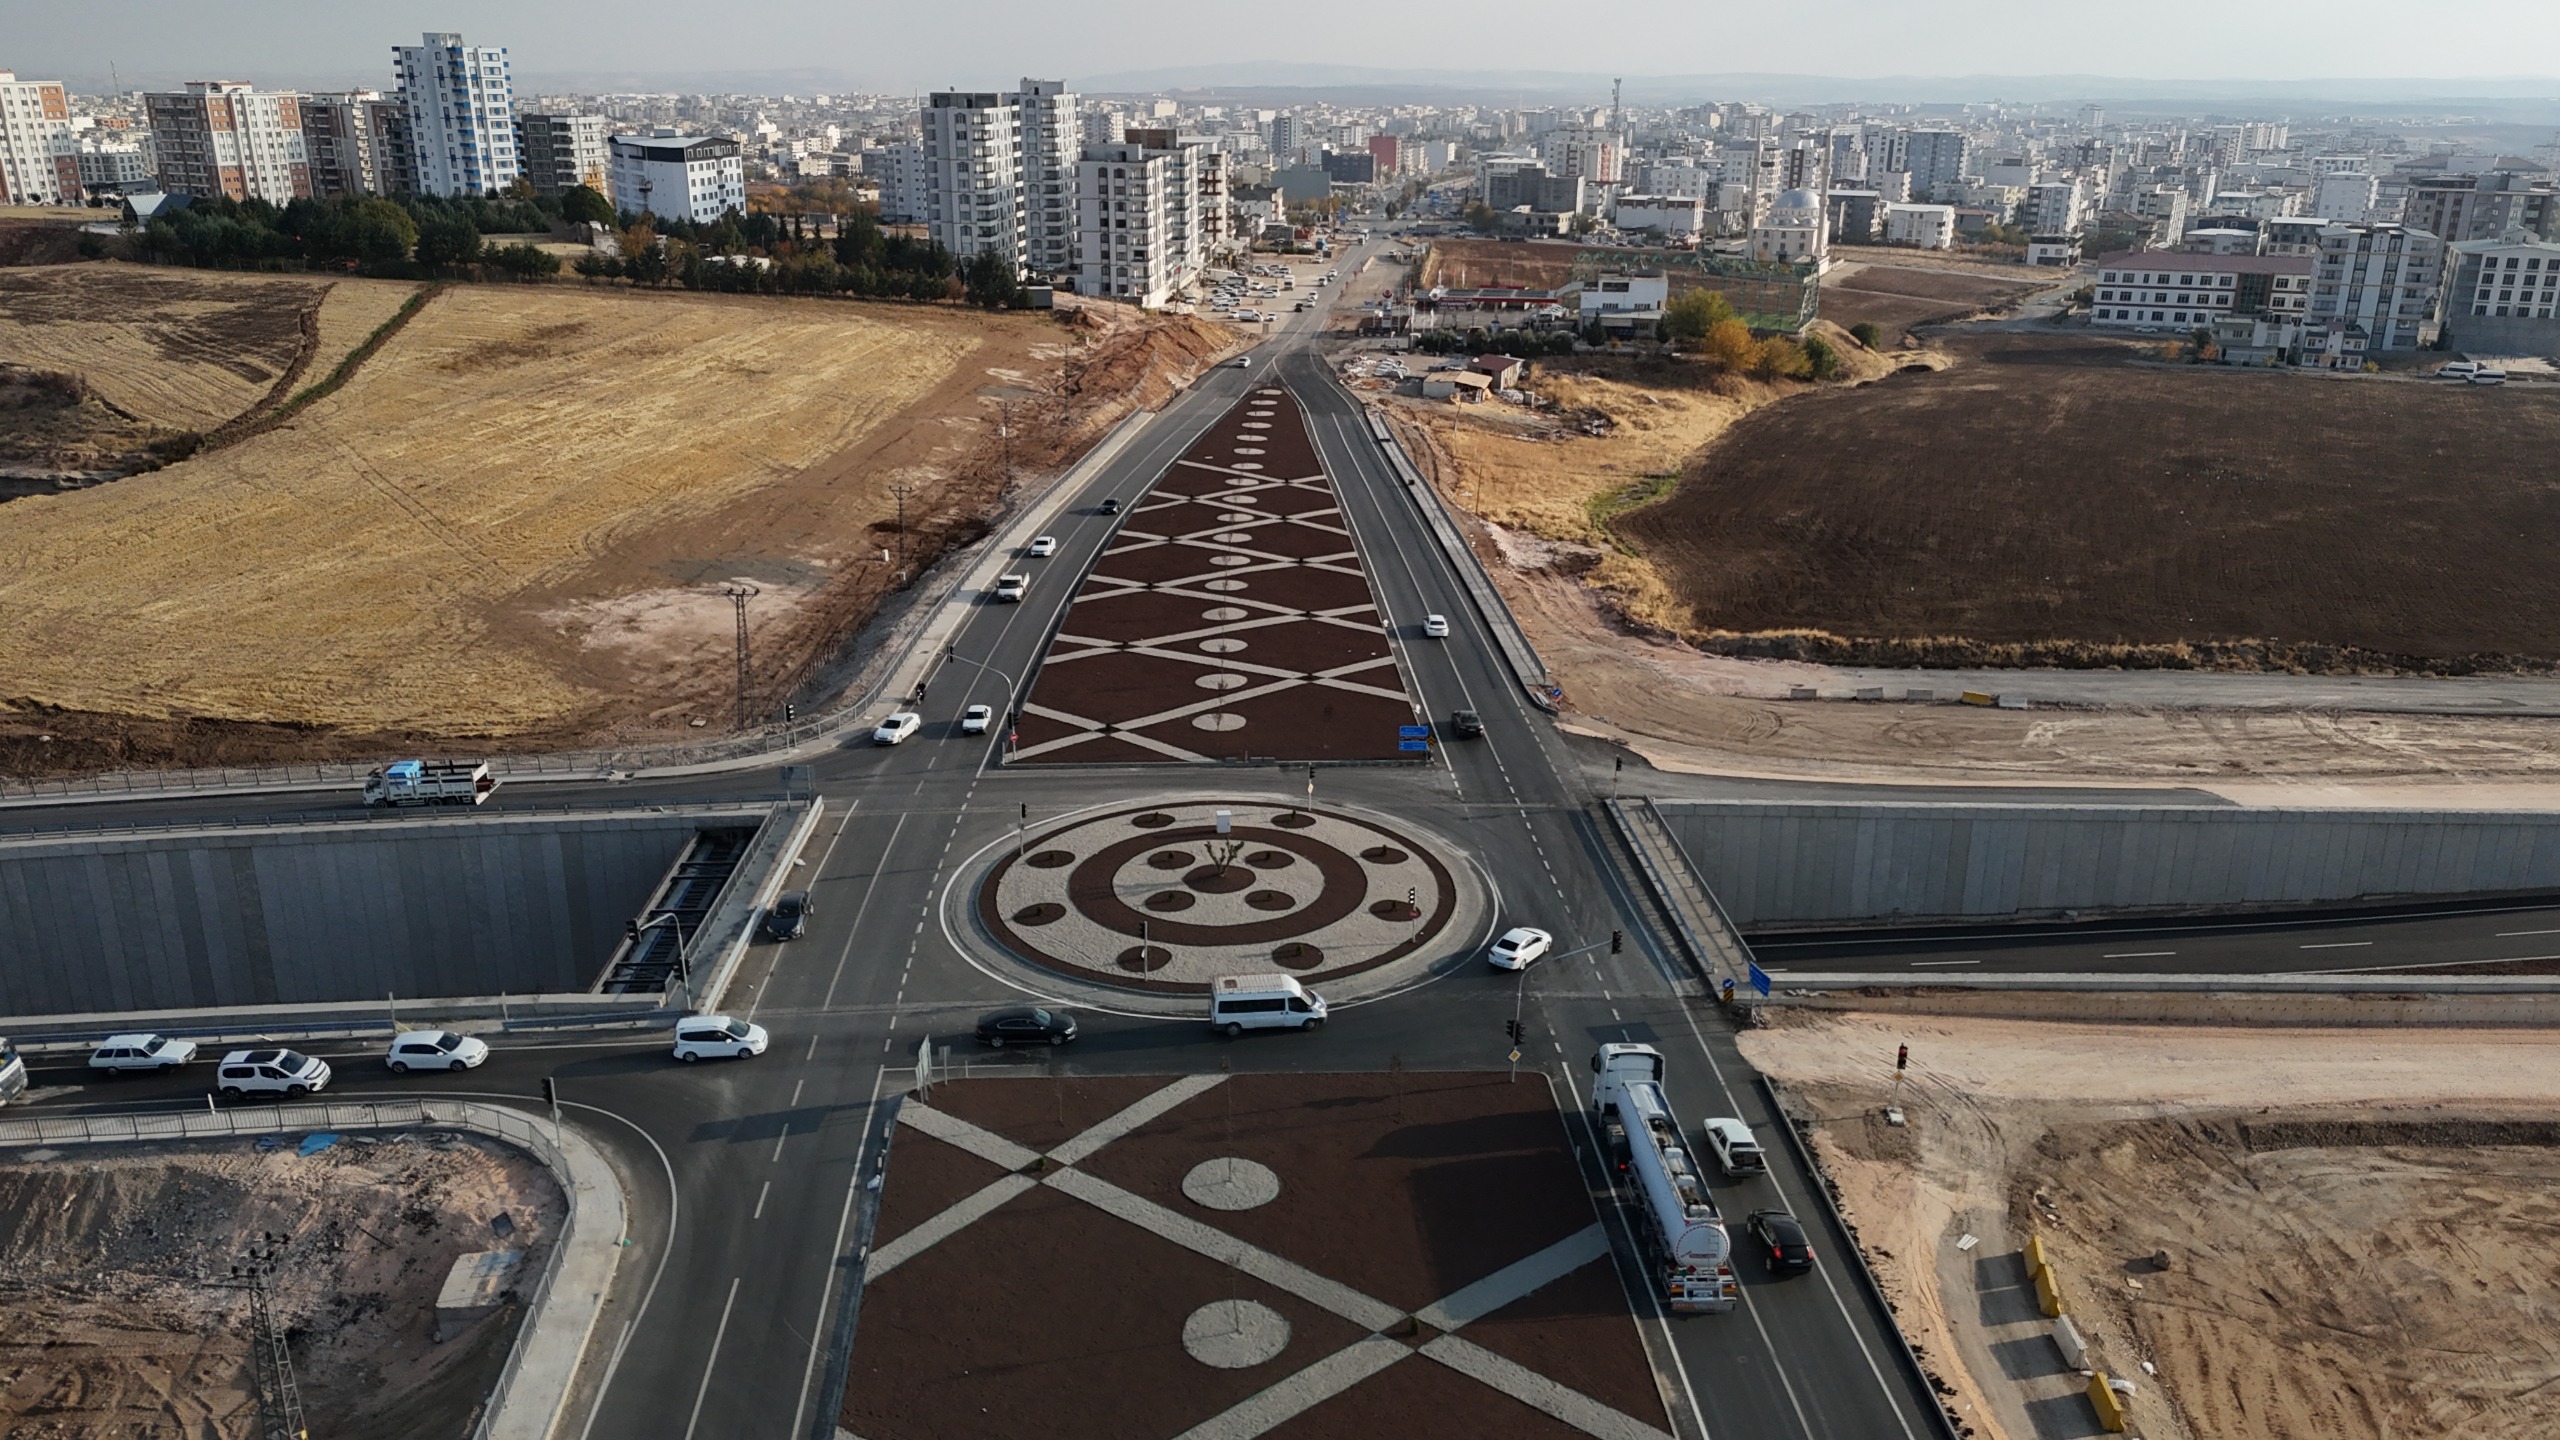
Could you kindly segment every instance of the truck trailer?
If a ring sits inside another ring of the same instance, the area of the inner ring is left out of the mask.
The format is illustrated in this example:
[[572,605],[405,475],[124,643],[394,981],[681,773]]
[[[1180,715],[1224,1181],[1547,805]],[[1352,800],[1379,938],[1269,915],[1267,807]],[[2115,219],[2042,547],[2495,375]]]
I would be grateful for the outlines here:
[[367,806],[480,805],[487,800],[498,784],[486,762],[442,761],[412,759],[394,762],[369,772],[364,788],[364,801]]
[[1631,1043],[1604,1044],[1592,1057],[1594,1115],[1613,1157],[1614,1175],[1644,1253],[1649,1279],[1661,1304],[1673,1313],[1722,1313],[1738,1303],[1738,1284],[1731,1265],[1731,1243],[1662,1085],[1663,1058],[1653,1046]]

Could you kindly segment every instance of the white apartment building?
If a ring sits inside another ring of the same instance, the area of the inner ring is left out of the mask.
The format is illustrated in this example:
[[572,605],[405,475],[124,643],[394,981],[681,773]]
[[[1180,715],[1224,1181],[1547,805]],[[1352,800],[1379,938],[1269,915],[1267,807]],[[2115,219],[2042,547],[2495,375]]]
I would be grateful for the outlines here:
[[741,146],[734,138],[681,135],[670,129],[661,129],[649,136],[615,136],[610,139],[610,186],[616,204],[623,210],[704,224],[716,222],[726,212],[744,213],[746,207]]
[[1614,201],[1613,222],[1621,231],[1662,233],[1666,235],[1694,237],[1706,228],[1708,221],[1705,201],[1697,195],[1652,195],[1622,194]]
[[1889,245],[1908,245],[1927,250],[1952,249],[1955,240],[1956,208],[1950,205],[1889,203],[1884,206],[1884,242]]
[[922,114],[924,169],[923,213],[918,217],[932,239],[964,262],[989,249],[1021,265],[1027,258],[1023,113],[1015,95],[993,92],[933,92]]
[[2314,261],[2310,257],[2245,254],[2223,255],[2157,251],[2126,252],[2100,257],[2091,311],[2092,325],[2101,328],[2195,328],[2229,315],[2264,315],[2299,321],[2306,313]]
[[89,131],[76,136],[77,149],[75,159],[79,187],[86,190],[124,191],[155,185],[155,168],[147,145],[148,131],[137,137],[108,132]]
[[920,143],[902,142],[862,152],[863,173],[875,181],[880,193],[880,218],[887,223],[924,223],[930,203],[924,151]]
[[1021,116],[1017,152],[1022,166],[1023,228],[1021,252],[1015,258],[1019,269],[1053,276],[1066,274],[1072,266],[1076,227],[1074,185],[1083,142],[1076,95],[1065,90],[1062,81],[1025,78],[1013,97]]
[[517,116],[518,148],[522,172],[538,195],[556,197],[582,185],[612,199],[608,121],[603,115],[530,112]]
[[2552,320],[2560,303],[2560,244],[2529,237],[2508,241],[2462,241],[2451,246],[2454,274],[2445,309],[2458,335],[2464,331],[2460,317]]
[[[1761,262],[1811,263],[1817,273],[1827,268],[1827,225],[1823,197],[1819,192],[1803,189],[1785,191],[1775,199],[1765,217],[1753,225],[1749,239],[1751,257]],[[1952,230],[1952,211],[1948,221]]]
[[1150,308],[1159,307],[1196,276],[1200,265],[1197,179],[1191,151],[1125,143],[1085,147],[1078,163],[1076,189],[1078,230],[1074,266],[1074,287],[1077,294],[1106,297]]
[[2377,182],[2371,174],[2361,169],[2328,171],[2319,175],[2313,193],[2309,213],[2323,220],[2338,223],[2363,223],[2372,218],[2377,196]]
[[153,135],[159,182],[163,191],[237,200],[260,199],[279,206],[313,193],[301,123],[299,98],[293,94],[258,90],[244,82],[191,81],[183,92],[145,94],[146,120]]
[[406,112],[419,193],[441,196],[502,194],[521,172],[507,49],[465,45],[460,34],[427,32],[418,46],[393,46],[399,101]]
[[2086,192],[2077,180],[2047,180],[2026,186],[2026,196],[2019,212],[2020,223],[2031,235],[2060,236],[2079,232],[2086,219]]
[[1625,137],[1615,130],[1594,126],[1564,126],[1548,131],[1538,139],[1538,153],[1554,174],[1582,179],[1592,187],[1623,184]]
[[1712,198],[1723,179],[1722,167],[1711,158],[1680,157],[1652,162],[1643,169],[1643,184],[1646,191],[1655,196],[1690,196],[1704,198]]
[[62,82],[20,81],[12,71],[0,70],[0,203],[22,205],[74,203],[81,198],[80,164],[71,145],[67,92]]
[[2435,235],[2396,224],[2332,225],[2322,229],[2307,317],[2314,328],[2333,321],[2362,328],[2371,351],[2408,351],[2434,342],[2442,296],[2444,245]]

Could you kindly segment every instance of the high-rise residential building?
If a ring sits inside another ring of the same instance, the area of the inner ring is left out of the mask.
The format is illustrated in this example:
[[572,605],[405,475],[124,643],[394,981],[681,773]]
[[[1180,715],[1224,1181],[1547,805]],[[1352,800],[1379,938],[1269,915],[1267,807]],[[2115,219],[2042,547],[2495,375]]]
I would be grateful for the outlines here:
[[583,185],[611,199],[608,121],[603,115],[529,112],[517,116],[518,148],[522,172],[537,194],[555,197]]
[[2443,243],[2436,235],[2397,224],[2332,225],[2323,229],[2307,314],[2310,329],[2329,328],[2333,363],[2369,352],[2414,350],[2434,341],[2445,265]]
[[2450,242],[2499,239],[2517,231],[2545,239],[2560,234],[2560,196],[2546,177],[2499,169],[2485,174],[2456,174],[2411,181],[2402,210],[2402,223]]
[[926,181],[925,224],[931,239],[964,260],[990,250],[1019,263],[1023,255],[1024,212],[1021,113],[1012,96],[996,92],[933,92],[922,115]]
[[372,127],[366,107],[383,102],[379,91],[309,93],[301,97],[300,116],[313,196],[325,199],[382,193],[373,161]]
[[2078,233],[2085,217],[2085,192],[2076,180],[2039,181],[2026,187],[2026,196],[2019,219],[2030,235],[2063,236]]
[[683,135],[665,127],[648,136],[611,136],[609,190],[617,205],[627,211],[702,224],[716,223],[725,213],[746,211],[741,145],[733,137]]
[[506,48],[465,45],[460,34],[427,32],[418,46],[393,46],[400,101],[406,109],[417,174],[416,188],[422,193],[441,196],[502,194],[520,175],[511,76]]
[[74,203],[82,197],[79,163],[71,142],[67,93],[61,81],[20,81],[12,71],[0,70],[0,203],[25,205]]
[[398,99],[366,101],[362,107],[376,193],[387,195],[409,195],[421,193],[417,154],[407,105]]
[[1075,292],[1116,299],[1151,308],[1162,304],[1196,276],[1202,260],[1199,167],[1205,146],[1158,148],[1136,140],[1085,148],[1078,163],[1076,189],[1078,231],[1074,268]]
[[1579,178],[1593,186],[1613,186],[1623,183],[1624,135],[1604,126],[1558,126],[1539,136],[1538,151],[1552,173]]
[[1970,140],[1964,132],[1950,129],[1918,129],[1908,133],[1904,167],[1911,176],[1911,190],[1915,197],[1934,198],[1941,188],[1952,187],[1965,176],[1970,153]]
[[1273,116],[1269,126],[1269,143],[1275,164],[1286,166],[1301,159],[1306,140],[1302,123],[1295,113],[1284,112]]
[[1375,174],[1382,179],[1401,174],[1404,168],[1401,142],[1396,135],[1374,134],[1367,138],[1366,145],[1375,162]]
[[2331,169],[2317,175],[2310,213],[2326,221],[2341,223],[2363,223],[2371,218],[2377,196],[2376,179],[2364,170]]
[[930,203],[923,147],[913,142],[903,142],[863,151],[864,174],[878,183],[880,218],[888,223],[924,223]]
[[116,193],[154,187],[156,183],[147,130],[137,136],[90,130],[75,137],[78,184],[83,190]]
[[244,82],[191,81],[183,92],[145,94],[146,120],[153,135],[158,176],[163,190],[208,198],[259,199],[278,206],[313,193],[297,95],[259,90]]
[[1021,81],[1014,98],[1020,117],[1020,137],[1017,149],[1023,173],[1023,228],[1021,252],[1015,257],[1018,269],[1053,276],[1065,275],[1072,268],[1076,229],[1075,196],[1076,170],[1083,143],[1077,115],[1078,100],[1060,81],[1025,78]]

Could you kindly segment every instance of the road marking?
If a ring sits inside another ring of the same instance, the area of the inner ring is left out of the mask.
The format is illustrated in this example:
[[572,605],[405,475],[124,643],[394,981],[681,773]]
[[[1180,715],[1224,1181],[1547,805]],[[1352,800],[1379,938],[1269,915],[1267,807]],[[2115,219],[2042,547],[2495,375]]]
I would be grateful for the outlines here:
[[2496,938],[2506,938],[2560,934],[2560,929],[2539,929],[2533,930],[2510,932],[2497,932]]
[[798,1106],[805,1083],[805,1076],[803,1078],[795,1081],[795,1086],[789,1104],[793,1109]]
[[1956,959],[1952,960],[1943,960],[1910,962],[1910,968],[1918,968],[1975,965],[1982,963],[1979,959]]
[[733,1277],[733,1282],[709,1348],[703,1375],[685,1434],[686,1440],[691,1440],[695,1434],[718,1354],[737,1294],[742,1277]]
[[[828,1257],[822,1291],[813,1325],[809,1356],[788,1436],[799,1437],[826,1329],[826,1323],[836,1273],[844,1267],[835,1262],[842,1255],[852,1213],[862,1185],[864,1163],[875,1126],[867,1120],[850,1177],[836,1236]],[[880,1088],[885,1078],[885,1068],[875,1071],[874,1083],[865,1116],[876,1115]]]
[[[841,950],[836,968],[821,1004],[821,1010],[830,1007],[856,939],[862,932],[862,919],[876,890],[882,867],[875,864],[870,880],[866,886],[863,899],[857,908],[853,925]],[[909,816],[902,812],[888,840],[879,853],[883,857],[898,854],[897,841]]]
[[772,1183],[769,1179],[760,1188],[759,1197],[754,1209],[751,1219],[760,1220]]
[[813,1033],[810,1038],[810,1042],[803,1062],[813,1062],[815,1051],[817,1047],[819,1037]]
[[2163,958],[2173,956],[2178,952],[2170,951],[2159,951],[2155,952],[2119,952],[2103,954],[2101,959],[2146,958]]
[[2306,950],[2341,948],[2359,948],[2368,947],[2375,943],[2371,941],[2357,941],[2353,942],[2328,942],[2304,944],[2297,947]]
[[777,1137],[772,1158],[773,1163],[778,1163],[781,1156],[783,1145],[789,1134],[789,1122],[785,1120]]

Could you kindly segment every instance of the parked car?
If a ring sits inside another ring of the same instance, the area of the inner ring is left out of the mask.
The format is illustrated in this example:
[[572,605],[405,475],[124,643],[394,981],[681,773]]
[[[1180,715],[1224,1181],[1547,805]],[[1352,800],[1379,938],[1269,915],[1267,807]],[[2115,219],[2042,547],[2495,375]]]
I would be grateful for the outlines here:
[[727,1016],[705,1015],[689,1017],[677,1023],[672,1054],[678,1061],[691,1062],[704,1058],[743,1058],[764,1053],[770,1038],[763,1027]]
[[239,1100],[255,1094],[296,1098],[325,1089],[332,1077],[331,1067],[324,1061],[285,1049],[237,1050],[224,1056],[218,1071],[218,1090],[224,1099]]
[[1478,712],[1471,710],[1459,710],[1452,713],[1448,729],[1459,738],[1479,738],[1484,732],[1483,722]]
[[1551,951],[1554,939],[1548,932],[1530,927],[1513,927],[1496,940],[1487,955],[1488,963],[1497,968],[1516,971],[1524,970]]
[[1725,1175],[1736,1176],[1766,1172],[1765,1156],[1749,1128],[1737,1118],[1720,1117],[1705,1120],[1703,1129],[1709,1145]]
[[811,909],[809,894],[804,890],[792,890],[779,895],[763,916],[762,929],[767,938],[776,941],[787,941],[799,938],[804,934]]
[[993,716],[992,708],[985,704],[972,704],[964,709],[959,720],[959,731],[964,734],[983,734],[989,729]]
[[893,745],[901,743],[915,733],[921,726],[921,717],[916,712],[902,711],[889,715],[874,731],[875,745]]
[[404,1032],[394,1038],[386,1053],[386,1065],[396,1073],[406,1073],[414,1069],[453,1071],[475,1068],[484,1062],[490,1053],[488,1045],[479,1038],[438,1030]]
[[1058,547],[1058,541],[1053,537],[1044,535],[1033,539],[1026,550],[1030,557],[1048,557],[1054,555]]
[[88,1061],[90,1069],[106,1072],[149,1071],[162,1072],[173,1070],[195,1058],[198,1048],[195,1042],[146,1033],[132,1033],[107,1037],[94,1049]]
[[1426,615],[1423,625],[1423,634],[1429,638],[1447,638],[1451,632],[1450,624],[1444,615],[1437,614]]
[[1783,1209],[1766,1208],[1752,1211],[1746,1220],[1748,1230],[1761,1243],[1768,1267],[1772,1272],[1809,1270],[1813,1264],[1813,1251],[1803,1228],[1793,1215]]
[[991,1011],[977,1019],[975,1034],[978,1039],[991,1047],[1040,1044],[1058,1046],[1074,1040],[1078,1033],[1077,1021],[1067,1012],[1032,1006],[1020,1006]]

